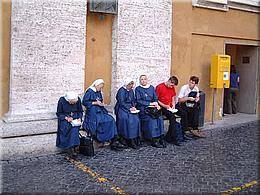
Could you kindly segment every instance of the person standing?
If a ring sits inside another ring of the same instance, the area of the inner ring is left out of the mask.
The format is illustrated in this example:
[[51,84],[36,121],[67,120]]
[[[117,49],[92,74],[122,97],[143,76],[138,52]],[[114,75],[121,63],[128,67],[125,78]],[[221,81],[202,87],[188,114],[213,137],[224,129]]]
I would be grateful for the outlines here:
[[224,103],[223,110],[225,114],[236,114],[237,112],[237,97],[239,90],[239,75],[236,71],[236,69],[234,65],[231,65],[230,78],[230,88],[224,89]]
[[56,142],[56,146],[62,149],[67,149],[68,154],[72,157],[76,157],[77,153],[76,148],[79,146],[80,142],[79,135],[79,131],[81,124],[82,119],[83,111],[80,98],[79,98],[77,93],[73,92],[67,92],[64,96],[59,98],[56,114],[58,118],[58,126]]

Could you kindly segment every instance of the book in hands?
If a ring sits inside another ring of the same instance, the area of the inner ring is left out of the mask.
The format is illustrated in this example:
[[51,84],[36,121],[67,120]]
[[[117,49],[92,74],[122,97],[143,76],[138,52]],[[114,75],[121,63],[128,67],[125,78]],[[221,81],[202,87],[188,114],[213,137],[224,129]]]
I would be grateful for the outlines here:
[[172,108],[168,108],[167,110],[173,113],[179,112],[178,111],[178,109]]

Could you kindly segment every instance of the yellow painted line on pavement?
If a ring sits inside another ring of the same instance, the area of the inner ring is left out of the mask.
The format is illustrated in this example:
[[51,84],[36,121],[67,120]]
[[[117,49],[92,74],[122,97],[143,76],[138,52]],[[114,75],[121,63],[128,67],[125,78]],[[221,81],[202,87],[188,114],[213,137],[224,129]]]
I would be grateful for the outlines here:
[[255,180],[250,182],[237,187],[234,187],[228,190],[221,192],[221,195],[229,195],[233,193],[238,192],[245,189],[252,187],[255,185],[256,185],[260,184],[260,180]]
[[112,183],[109,179],[105,178],[100,174],[94,171],[90,168],[84,164],[80,161],[73,159],[69,157],[66,157],[66,159],[76,166],[76,167],[80,169],[84,172],[88,174],[93,177],[93,178],[97,180],[97,182],[101,183],[105,183],[110,185],[110,189],[116,192],[117,194],[122,195],[127,195],[127,193],[123,190]]

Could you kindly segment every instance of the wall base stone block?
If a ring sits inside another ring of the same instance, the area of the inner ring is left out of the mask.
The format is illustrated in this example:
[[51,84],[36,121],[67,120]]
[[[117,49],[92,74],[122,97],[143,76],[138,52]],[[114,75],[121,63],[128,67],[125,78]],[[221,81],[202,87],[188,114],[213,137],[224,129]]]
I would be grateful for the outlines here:
[[23,137],[19,137],[6,139],[2,139],[0,140],[1,150],[1,160],[7,160],[19,158],[26,158],[35,156],[39,156],[48,154],[52,154],[60,152],[60,151],[56,146],[55,148],[56,138],[56,134],[48,134],[44,135],[30,136]]

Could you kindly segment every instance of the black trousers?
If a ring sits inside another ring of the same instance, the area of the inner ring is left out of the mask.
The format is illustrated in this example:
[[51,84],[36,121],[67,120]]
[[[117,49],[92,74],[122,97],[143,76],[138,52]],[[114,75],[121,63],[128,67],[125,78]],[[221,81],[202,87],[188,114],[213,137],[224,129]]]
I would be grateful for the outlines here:
[[233,114],[231,113],[236,114],[237,112],[237,101],[238,89],[236,88],[225,88],[224,91],[224,99],[223,112],[226,114]]
[[175,127],[176,119],[175,114],[162,107],[161,110],[162,108],[162,113],[169,121],[169,127],[165,137],[166,141],[175,142],[177,141],[177,136]]
[[178,112],[176,114],[181,117],[181,123],[183,130],[183,131],[187,131],[189,126],[190,127],[193,129],[198,129],[199,111],[199,103],[196,103],[194,107],[193,108],[187,107],[185,103],[178,103],[177,102],[176,107],[178,110]]

